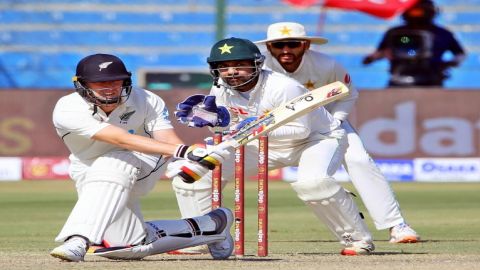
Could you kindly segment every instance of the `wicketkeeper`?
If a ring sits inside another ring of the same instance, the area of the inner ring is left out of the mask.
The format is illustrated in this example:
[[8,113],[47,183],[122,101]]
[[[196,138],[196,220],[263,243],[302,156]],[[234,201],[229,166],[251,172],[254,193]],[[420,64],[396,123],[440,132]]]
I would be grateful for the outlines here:
[[[342,161],[347,144],[344,130],[340,127],[341,123],[322,107],[313,112],[286,124],[269,133],[269,154],[268,165],[270,170],[290,166],[298,166],[298,180],[291,184],[300,199],[308,205],[319,219],[323,221],[344,247],[340,254],[349,255],[369,254],[374,248],[371,235],[349,193],[338,184],[332,176]],[[256,45],[247,39],[229,38],[214,43],[207,61],[214,79],[214,83],[209,96],[195,95],[188,98],[177,106],[176,117],[182,122],[194,127],[202,127],[206,126],[227,129],[237,129],[263,114],[294,98],[308,92],[300,83],[281,74],[261,69],[265,59]],[[193,178],[174,177],[173,183],[181,213],[184,218],[206,214],[211,208],[211,172],[192,184],[188,184]],[[258,142],[254,141],[245,147],[245,176],[257,174]],[[234,178],[234,154],[230,153],[223,164],[223,186]]]

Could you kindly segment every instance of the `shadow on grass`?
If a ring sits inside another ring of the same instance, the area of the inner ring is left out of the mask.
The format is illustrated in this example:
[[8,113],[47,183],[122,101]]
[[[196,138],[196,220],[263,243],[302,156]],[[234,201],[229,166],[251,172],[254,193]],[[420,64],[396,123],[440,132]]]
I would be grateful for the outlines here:
[[[351,256],[352,257],[356,257],[363,256],[361,257],[369,256],[373,256],[392,255],[421,255],[428,254],[430,253],[422,252],[374,252],[369,255],[365,255]],[[323,252],[317,252],[313,253],[296,253],[294,254],[308,256],[327,255],[339,255],[339,253]],[[344,257],[351,257],[349,256],[341,256]],[[288,254],[291,255],[295,255],[293,254]]]
[[212,263],[215,262],[242,261],[263,262],[267,262],[282,261],[282,259],[277,258],[259,257],[255,255],[245,255],[242,257],[236,257],[232,256],[227,260],[213,260],[212,258],[200,255],[173,255],[176,257],[166,258],[146,258],[142,260],[102,260],[104,259],[88,261],[91,262],[97,262],[95,263],[102,262],[116,263],[133,262],[147,262],[145,263],[154,262],[171,262],[194,261],[207,261]]
[[[442,239],[442,240],[429,239],[427,240],[421,240],[416,243],[437,243],[458,242],[478,242],[478,240],[474,239],[454,239],[446,240]],[[338,243],[338,241],[336,240],[279,240],[273,241],[269,240],[269,242],[276,242],[280,243],[284,242],[303,243]],[[384,240],[374,240],[374,242],[389,242],[389,240],[388,240],[382,239]],[[414,243],[405,243],[406,245],[411,244],[416,244]],[[253,241],[246,241],[249,242],[255,242]],[[401,245],[403,244],[398,244]]]
[[455,242],[478,242],[478,240],[474,239],[452,239],[448,240],[442,239],[444,240],[437,240],[429,239],[427,240],[420,240],[419,243],[438,243]]

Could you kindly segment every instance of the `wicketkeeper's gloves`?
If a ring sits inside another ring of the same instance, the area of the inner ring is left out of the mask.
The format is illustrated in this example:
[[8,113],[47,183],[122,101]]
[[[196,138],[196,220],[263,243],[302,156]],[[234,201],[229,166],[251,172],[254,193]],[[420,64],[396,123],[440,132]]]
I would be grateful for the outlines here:
[[230,114],[227,108],[223,106],[216,106],[216,96],[195,95],[191,95],[182,102],[178,104],[174,113],[175,116],[180,123],[186,124],[191,127],[202,127],[206,126],[215,127],[215,126],[222,127],[228,126],[230,122]]

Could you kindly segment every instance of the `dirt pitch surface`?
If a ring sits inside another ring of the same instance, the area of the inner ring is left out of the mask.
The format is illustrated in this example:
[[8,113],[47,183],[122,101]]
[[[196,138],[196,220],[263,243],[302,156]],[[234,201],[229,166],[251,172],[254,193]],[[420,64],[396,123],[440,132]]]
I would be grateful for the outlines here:
[[[38,269],[43,270],[91,269],[114,270],[130,269],[135,270],[181,270],[185,269],[202,270],[240,269],[258,270],[283,269],[302,270],[306,269],[325,270],[335,269],[350,270],[377,269],[394,270],[421,269],[434,270],[480,269],[480,210],[479,203],[480,183],[394,183],[393,187],[408,221],[422,237],[422,242],[414,244],[390,244],[388,230],[376,230],[367,211],[362,210],[375,240],[376,249],[374,255],[368,256],[346,257],[339,255],[341,246],[333,236],[299,200],[288,183],[269,183],[269,256],[265,258],[256,257],[257,244],[256,231],[257,226],[256,181],[248,182],[246,186],[246,232],[245,251],[248,256],[238,259],[232,258],[226,261],[213,261],[209,255],[161,255],[151,256],[142,261],[111,261],[103,258],[87,256],[85,263],[68,263],[49,256],[49,252],[58,244],[53,241],[62,227],[76,200],[76,195],[71,182],[43,181],[34,182],[22,181],[17,183],[0,183],[0,270]],[[175,198],[169,182],[160,182],[152,193],[141,201],[146,219],[175,219],[178,215]],[[226,190],[225,205],[233,207],[233,190]]]
[[111,261],[106,259],[88,256],[85,262],[76,263],[62,262],[43,253],[8,253],[0,253],[0,269],[10,270],[29,269],[55,270],[76,269],[102,269],[106,270],[137,269],[182,269],[209,270],[232,269],[266,270],[289,269],[301,270],[308,269],[352,269],[356,270],[371,269],[386,269],[391,270],[420,269],[433,270],[443,269],[447,270],[458,269],[480,269],[480,255],[419,254],[386,254],[378,253],[368,256],[347,257],[335,254],[273,254],[263,258],[252,256],[246,256],[242,258],[235,258],[225,261],[215,261],[206,255],[181,256],[177,255],[162,255],[152,256],[142,261]]

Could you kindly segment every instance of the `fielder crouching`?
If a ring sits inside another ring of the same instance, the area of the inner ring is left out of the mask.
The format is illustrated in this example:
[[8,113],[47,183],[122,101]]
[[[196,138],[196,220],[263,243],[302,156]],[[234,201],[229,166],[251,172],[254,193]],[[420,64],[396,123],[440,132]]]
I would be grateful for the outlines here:
[[226,152],[219,150],[212,152],[197,146],[185,146],[175,133],[168,118],[168,111],[163,100],[159,96],[142,89],[132,89],[131,74],[118,57],[106,54],[96,54],[85,57],[78,63],[74,80],[76,92],[63,97],[57,102],[53,114],[53,121],[57,132],[71,153],[69,173],[75,183],[78,194],[78,199],[61,231],[55,240],[64,243],[51,251],[52,256],[68,261],[82,261],[92,245],[91,254],[113,259],[136,259],[181,248],[207,244],[213,259],[227,259],[233,250],[233,241],[230,233],[233,217],[230,210],[223,208],[198,216],[182,220],[157,220],[144,222],[139,203],[140,197],[148,193],[164,173],[171,155],[175,159],[186,160],[181,168],[187,174],[202,174],[223,161]]
[[[359,255],[370,254],[374,249],[371,234],[368,229],[349,193],[338,184],[332,176],[340,165],[347,146],[346,136],[339,120],[334,118],[325,108],[321,107],[315,111],[286,124],[268,133],[269,139],[269,149],[268,166],[270,170],[291,166],[298,167],[298,180],[291,185],[301,200],[310,207],[317,217],[327,225],[343,246],[342,255]],[[209,96],[195,95],[188,98],[177,106],[176,116],[179,121],[193,127],[202,127],[206,126],[229,129],[237,129],[255,118],[308,91],[298,82],[282,74],[262,69],[264,58],[255,44],[248,40],[237,38],[228,38],[217,42],[212,47],[207,61],[215,81]],[[207,213],[211,207],[211,172],[193,184],[187,184],[182,177],[175,177],[172,183],[175,191],[182,217],[186,218]],[[245,176],[257,174],[258,142],[253,141],[245,146]],[[234,179],[234,153],[229,153],[222,167],[222,186],[225,187],[226,181]]]

